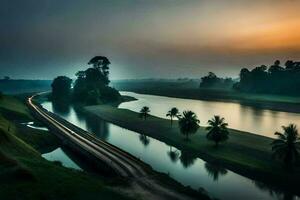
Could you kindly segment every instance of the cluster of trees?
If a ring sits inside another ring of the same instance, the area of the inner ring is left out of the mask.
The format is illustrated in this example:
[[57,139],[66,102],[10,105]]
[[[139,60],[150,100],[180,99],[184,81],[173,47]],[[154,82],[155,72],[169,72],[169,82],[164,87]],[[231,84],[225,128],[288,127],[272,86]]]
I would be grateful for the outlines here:
[[200,87],[201,88],[210,88],[217,89],[231,89],[233,86],[235,82],[234,81],[232,78],[224,78],[218,77],[215,73],[211,72],[209,72],[208,75],[201,78]]
[[[186,138],[186,140],[189,140],[189,135],[194,134],[196,133],[200,126],[200,121],[195,113],[191,111],[183,111],[182,115],[180,114],[178,108],[174,107],[167,112],[166,116],[171,118],[171,127],[173,124],[173,119],[176,118],[178,119],[178,123],[180,131]],[[215,116],[210,120],[208,120],[208,125],[206,129],[208,131],[207,135],[207,139],[215,142],[215,146],[217,147],[219,143],[227,140],[228,138],[229,132],[227,127],[228,125],[229,124],[225,123],[225,119],[219,116]],[[150,111],[150,107],[144,106],[140,111],[139,115],[142,119],[146,120],[149,115]]]
[[[271,144],[272,147],[273,157],[281,160],[285,163],[287,167],[292,167],[292,164],[299,163],[300,155],[300,139],[298,131],[296,125],[292,124],[287,125],[289,126],[282,126],[283,133],[277,132],[274,133],[278,138],[274,140]],[[191,111],[183,111],[182,115],[180,114],[178,109],[174,107],[167,112],[166,116],[170,117],[172,126],[174,117],[178,117],[178,123],[180,131],[186,138],[188,141],[188,136],[196,133],[199,128],[200,121],[195,113]],[[206,138],[211,141],[215,142],[215,147],[217,147],[219,143],[228,140],[229,136],[228,123],[226,123],[224,118],[217,115],[211,119],[207,121],[208,126],[206,127],[207,133]],[[143,107],[140,111],[140,117],[146,120],[149,115],[150,111],[150,107]],[[169,156],[175,156],[174,154]]]
[[92,67],[90,67],[84,71],[78,71],[76,74],[76,79],[72,90],[72,80],[65,76],[60,76],[55,79],[52,84],[52,98],[61,100],[64,99],[68,99],[69,96],[75,102],[79,102],[87,104],[97,104],[102,102],[115,101],[119,100],[121,96],[117,90],[109,86],[110,81],[108,76],[109,74],[109,67],[110,63],[109,59],[103,56],[95,56],[87,63]]
[[263,93],[279,94],[290,95],[299,95],[300,87],[300,62],[296,62],[289,60],[285,62],[285,66],[282,68],[280,61],[276,60],[273,65],[267,67],[266,65],[262,65],[251,70],[245,68],[241,69],[240,74],[240,81],[234,85],[233,89],[244,92]]

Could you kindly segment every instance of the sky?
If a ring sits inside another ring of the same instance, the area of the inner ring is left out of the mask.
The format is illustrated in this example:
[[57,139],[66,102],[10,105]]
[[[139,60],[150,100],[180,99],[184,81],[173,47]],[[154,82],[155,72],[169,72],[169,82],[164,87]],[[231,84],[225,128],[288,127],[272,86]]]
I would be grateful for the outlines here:
[[41,0],[0,0],[0,76],[8,75],[13,78],[36,79],[51,79],[59,75],[66,75],[73,78],[76,72],[88,68],[87,63],[93,56],[100,55],[108,57],[111,62],[110,79],[150,78],[181,78],[185,77],[198,78],[211,71],[221,76],[230,76],[237,77],[241,68],[246,67],[250,68],[264,64],[271,65],[276,59],[280,59],[283,64],[287,59],[300,60],[300,0]]

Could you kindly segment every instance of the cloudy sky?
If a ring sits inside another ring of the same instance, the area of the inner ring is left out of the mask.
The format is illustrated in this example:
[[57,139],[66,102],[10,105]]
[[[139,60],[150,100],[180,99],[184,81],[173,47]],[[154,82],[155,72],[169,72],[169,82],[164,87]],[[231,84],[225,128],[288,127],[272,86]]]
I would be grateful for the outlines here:
[[73,77],[76,71],[86,68],[86,64],[91,57],[95,55],[107,56],[111,61],[111,79],[142,78],[155,77],[159,78],[200,77],[209,71],[213,71],[222,76],[237,76],[241,67],[250,67],[262,64],[270,64],[276,59],[284,60],[289,59],[300,60],[300,0],[25,0],[0,0],[0,76],[8,75],[15,78],[50,79],[58,75],[66,75]]

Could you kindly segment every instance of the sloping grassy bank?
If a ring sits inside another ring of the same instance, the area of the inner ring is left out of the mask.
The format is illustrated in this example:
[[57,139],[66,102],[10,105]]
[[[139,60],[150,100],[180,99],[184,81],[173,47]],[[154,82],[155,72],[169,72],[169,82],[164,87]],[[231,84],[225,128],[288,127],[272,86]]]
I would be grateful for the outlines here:
[[297,183],[300,177],[300,168],[295,168],[293,172],[288,172],[283,168],[282,164],[271,159],[271,148],[270,144],[273,139],[257,135],[235,130],[230,130],[230,137],[228,141],[217,148],[214,147],[214,144],[206,139],[206,132],[203,126],[201,127],[196,134],[190,137],[190,141],[185,141],[183,136],[180,134],[176,121],[171,128],[169,120],[163,119],[157,117],[151,116],[145,121],[139,118],[137,113],[126,109],[118,109],[118,108],[106,105],[102,105],[98,106],[91,106],[85,107],[86,111],[95,115],[105,120],[125,128],[141,133],[159,140],[177,148],[198,156],[207,161],[217,162],[223,165],[227,168],[250,178],[267,182],[290,189],[299,194],[298,188],[293,184]]
[[158,95],[170,97],[191,99],[200,100],[207,100],[233,102],[238,102],[244,105],[247,105],[259,108],[276,110],[279,111],[291,112],[300,113],[300,97],[285,96],[277,95],[252,94],[246,93],[240,93],[235,91],[229,90],[206,89],[180,88],[165,88],[148,88],[128,89],[127,91],[137,92],[138,93],[145,94]]
[[50,133],[41,133],[39,130],[27,129],[17,124],[21,121],[32,121],[32,117],[23,103],[12,97],[4,96],[0,101],[0,199],[10,200],[21,199],[26,199],[30,200],[41,199],[53,200],[60,199],[120,199],[130,199],[111,188],[118,186],[118,184],[78,171],[62,167],[60,164],[48,161],[41,157],[40,153],[29,144],[33,144],[37,148],[49,145],[47,138],[51,138]]

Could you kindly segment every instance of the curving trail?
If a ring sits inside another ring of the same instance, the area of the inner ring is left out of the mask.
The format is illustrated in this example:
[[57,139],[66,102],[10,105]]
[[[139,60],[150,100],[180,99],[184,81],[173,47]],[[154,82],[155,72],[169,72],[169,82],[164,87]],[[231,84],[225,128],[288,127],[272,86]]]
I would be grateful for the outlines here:
[[[36,95],[34,95],[28,99],[28,104],[36,114],[56,129],[65,139],[70,141],[86,152],[105,163],[115,172],[121,177],[125,178],[130,180],[130,184],[135,196],[144,199],[179,199],[177,200],[186,199],[192,199],[191,197],[187,196],[159,183],[153,175],[154,172],[147,167],[146,164],[124,151],[108,143],[97,138],[85,131],[75,126],[61,120],[58,120],[57,116],[34,104],[32,100]],[[205,196],[204,199],[210,199]],[[133,192],[131,191],[127,193]]]

